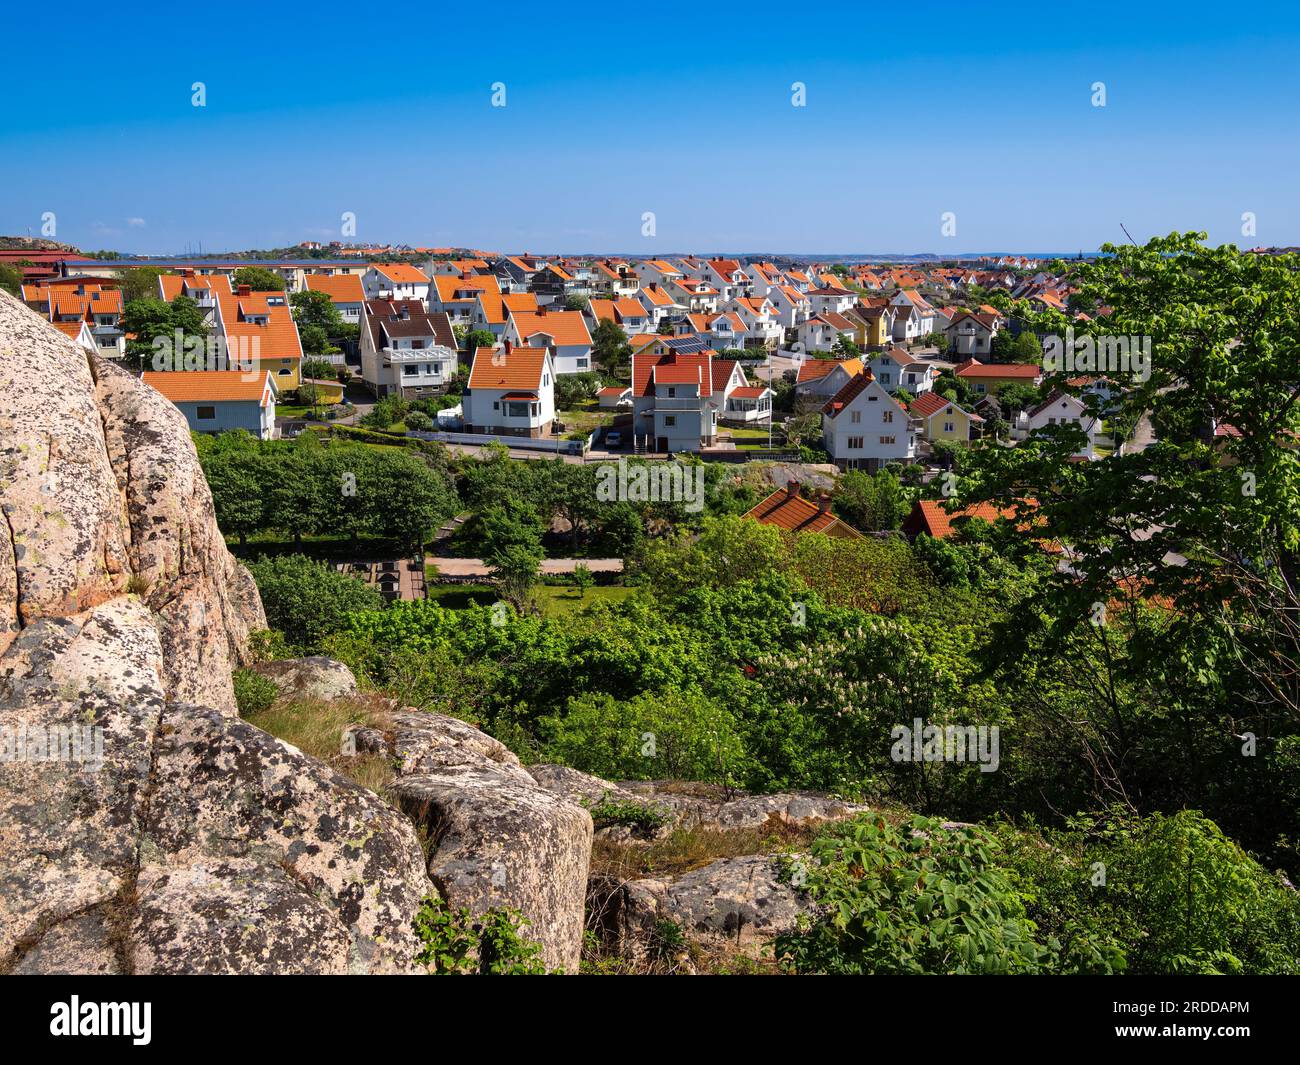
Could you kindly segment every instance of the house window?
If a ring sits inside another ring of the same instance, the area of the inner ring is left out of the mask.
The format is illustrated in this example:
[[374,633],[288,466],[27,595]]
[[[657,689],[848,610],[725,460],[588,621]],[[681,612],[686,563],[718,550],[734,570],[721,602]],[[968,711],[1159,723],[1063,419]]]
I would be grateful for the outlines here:
[[889,436],[880,436],[880,443],[883,445],[893,445],[896,441],[896,437],[891,435]]
[[851,413],[851,424],[859,424],[861,421],[861,411],[857,410],[853,410]]
[[216,416],[215,407],[211,406],[198,406],[196,416],[198,420],[214,420]]
[[893,419],[893,411],[886,410],[883,414],[882,421],[887,424],[892,423]]
[[675,416],[670,415],[664,417],[664,423],[665,427],[673,427],[676,425],[676,421]]
[[864,446],[864,437],[860,436],[850,436],[847,441],[847,445],[850,450],[861,450]]
[[955,431],[955,423],[950,421],[944,423],[944,431],[950,433]]

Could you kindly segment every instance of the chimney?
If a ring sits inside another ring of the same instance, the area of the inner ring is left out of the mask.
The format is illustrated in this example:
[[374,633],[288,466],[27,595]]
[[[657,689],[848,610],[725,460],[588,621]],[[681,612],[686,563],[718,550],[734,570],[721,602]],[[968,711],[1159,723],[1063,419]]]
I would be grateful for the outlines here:
[[510,356],[513,347],[512,343],[509,339],[505,339],[504,344],[504,352],[507,358]]
[[545,316],[547,313],[547,306],[543,304],[539,306],[538,312],[539,316]]
[[656,281],[652,281],[649,286],[651,290],[658,291],[658,284]]
[[818,514],[825,514],[829,513],[831,505],[831,498],[828,493],[822,492],[818,499]]
[[788,499],[794,498],[798,496],[800,488],[800,482],[792,479],[793,480],[788,481],[786,488],[786,495]]
[[251,289],[249,285],[245,284],[241,284],[237,286],[237,294],[240,296],[246,296],[251,294]]

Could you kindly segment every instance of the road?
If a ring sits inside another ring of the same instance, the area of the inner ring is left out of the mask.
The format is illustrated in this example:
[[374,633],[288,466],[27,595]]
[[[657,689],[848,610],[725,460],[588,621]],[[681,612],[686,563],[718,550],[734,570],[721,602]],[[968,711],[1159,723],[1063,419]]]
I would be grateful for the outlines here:
[[[540,572],[544,575],[572,574],[578,564],[586,565],[592,573],[622,573],[624,568],[624,560],[617,558],[595,559],[570,559],[548,559],[541,561]],[[489,577],[492,573],[480,558],[427,556],[426,564],[436,566],[439,575],[446,577]]]

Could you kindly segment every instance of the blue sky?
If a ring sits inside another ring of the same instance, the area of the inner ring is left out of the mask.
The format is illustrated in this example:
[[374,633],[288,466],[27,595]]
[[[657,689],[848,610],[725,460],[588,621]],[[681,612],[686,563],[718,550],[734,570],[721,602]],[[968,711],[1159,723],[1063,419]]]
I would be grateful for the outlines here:
[[[931,4],[891,10],[858,3],[707,5],[692,12],[638,4],[556,16],[552,5],[428,5],[370,10],[319,1],[309,5],[171,7],[131,4],[20,4],[5,17],[32,64],[13,70],[26,89],[0,112],[0,233],[39,233],[44,212],[54,212],[62,241],[146,253],[231,250],[339,238],[342,212],[356,214],[356,240],[526,251],[657,253],[696,251],[870,252],[1071,251],[1122,239],[1121,221],[1137,239],[1175,229],[1203,229],[1215,243],[1299,245],[1300,19],[1293,4]],[[206,83],[207,106],[191,106],[191,85]],[[507,107],[490,106],[494,82],[505,83]],[[1241,234],[1243,211],[1256,215],[1257,236]],[[806,84],[806,107],[791,106],[795,81]],[[941,236],[943,213],[956,214],[956,236]],[[656,236],[642,236],[643,213],[655,212]],[[1106,107],[1090,103],[1097,81],[1106,83]]]

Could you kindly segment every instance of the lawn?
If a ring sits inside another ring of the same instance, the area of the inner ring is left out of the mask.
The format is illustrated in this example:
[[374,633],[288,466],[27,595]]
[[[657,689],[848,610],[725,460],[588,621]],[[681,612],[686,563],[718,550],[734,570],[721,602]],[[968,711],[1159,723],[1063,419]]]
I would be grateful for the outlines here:
[[612,424],[616,411],[612,410],[601,410],[597,399],[589,399],[567,410],[557,411],[556,417],[567,426],[567,431],[589,434],[598,428]]
[[[767,428],[745,427],[743,428],[726,428],[720,431],[729,433],[733,442],[737,448],[769,448],[769,432]],[[772,433],[773,446],[779,446],[781,433]]]
[[[573,613],[598,602],[619,603],[635,592],[634,588],[613,585],[592,587],[587,590],[585,598],[580,597],[579,591],[571,586],[537,585],[532,593],[540,609],[545,616],[557,617]],[[473,604],[490,605],[500,599],[496,588],[486,585],[438,585],[429,583],[429,599],[449,609],[463,609]]]

